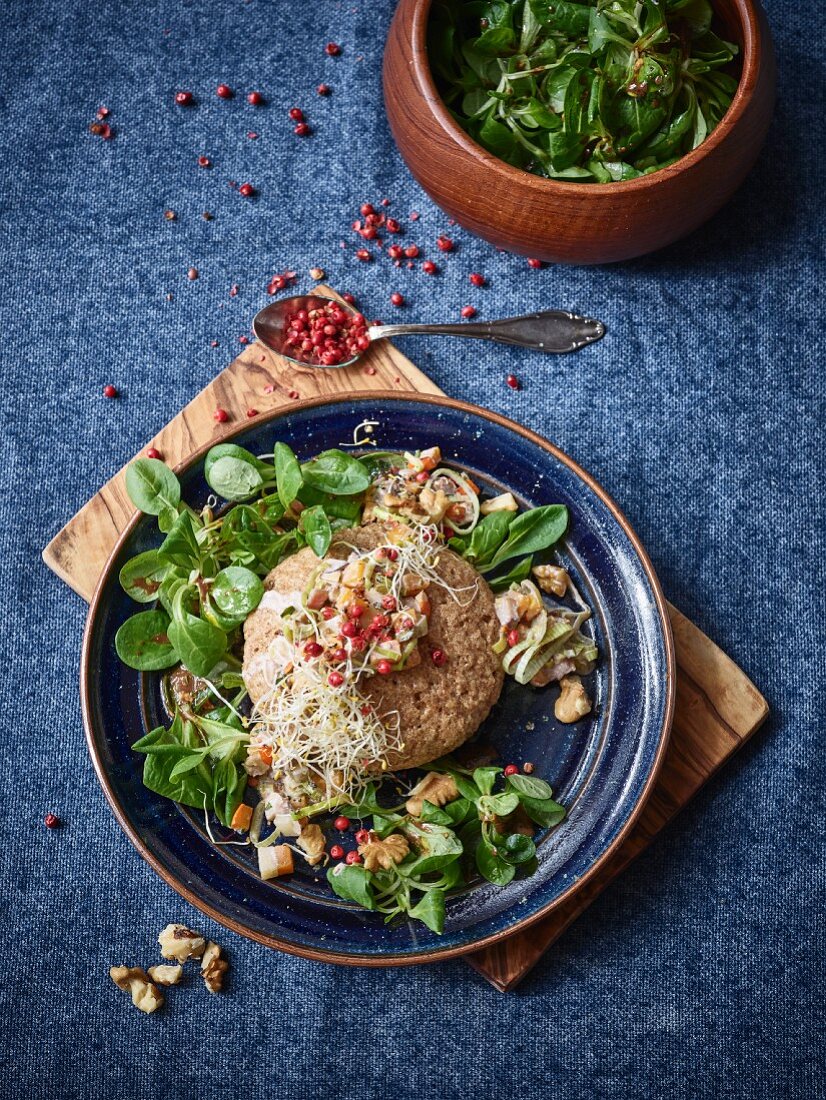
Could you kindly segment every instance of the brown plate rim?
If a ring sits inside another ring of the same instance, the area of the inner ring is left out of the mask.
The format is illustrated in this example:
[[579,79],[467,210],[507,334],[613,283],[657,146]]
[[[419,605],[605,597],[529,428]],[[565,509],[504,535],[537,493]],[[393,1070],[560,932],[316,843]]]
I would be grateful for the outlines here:
[[[513,926],[467,945],[416,954],[406,953],[366,958],[302,947],[250,929],[237,920],[218,911],[172,873],[148,849],[138,832],[133,828],[119,802],[97,752],[91,717],[90,662],[92,640],[105,586],[118,555],[141,517],[137,511],[123,530],[104,567],[91,600],[83,636],[80,670],[80,694],[85,738],[97,777],[116,819],[134,847],[163,880],[194,907],[223,926],[254,941],[298,957],[350,966],[381,967],[424,964],[463,956],[488,948],[542,920],[579,890],[584,888],[608,861],[630,833],[656,783],[668,746],[676,699],[675,649],[666,601],[653,566],[637,534],[612,498],[585,469],[547,439],[500,414],[460,400],[440,396],[379,390],[371,390],[309,399],[263,413],[257,423],[269,423],[298,411],[368,399],[376,402],[413,401],[439,407],[448,407],[490,421],[523,436],[572,470],[600,499],[621,526],[642,563],[653,592],[666,646],[666,705],[656,758],[644,787],[627,821],[607,849],[578,880],[549,904]],[[174,467],[176,474],[199,462],[211,448],[249,430],[250,424],[238,424],[217,436]]]

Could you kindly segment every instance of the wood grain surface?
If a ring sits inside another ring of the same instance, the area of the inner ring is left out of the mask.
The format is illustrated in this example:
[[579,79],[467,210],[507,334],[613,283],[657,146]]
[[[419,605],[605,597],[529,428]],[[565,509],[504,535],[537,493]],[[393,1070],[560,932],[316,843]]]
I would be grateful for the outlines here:
[[759,0],[717,0],[714,5],[727,35],[741,46],[742,67],[738,89],[728,112],[702,145],[672,165],[639,179],[609,184],[585,184],[543,178],[508,165],[472,141],[451,117],[438,93],[430,74],[427,46],[427,28],[432,0],[399,0],[391,27],[383,67],[385,105],[395,141],[412,174],[438,205],[463,226],[500,248],[549,261],[582,264],[613,262],[652,252],[691,232],[713,215],[740,185],[759,154],[772,119],[776,80],[774,52],[768,22]]
[[[564,931],[626,865],[634,859],[702,785],[762,723],[768,712],[767,703],[740,669],[718,647],[676,609],[669,605],[677,660],[677,701],[672,739],[657,786],[633,832],[598,877],[548,917],[492,949],[469,955],[467,961],[501,991],[511,990]],[[248,347],[146,446],[155,446],[174,467],[238,422],[245,420],[248,409],[267,410],[291,404],[297,399],[369,389],[438,394],[442,391],[386,340],[373,347],[358,366],[345,370],[319,370],[297,367],[255,342]],[[134,512],[126,494],[122,469],[72,518],[43,551],[44,562],[88,603],[118,536]],[[217,424],[213,415],[217,406],[225,409],[231,418],[226,426]]]

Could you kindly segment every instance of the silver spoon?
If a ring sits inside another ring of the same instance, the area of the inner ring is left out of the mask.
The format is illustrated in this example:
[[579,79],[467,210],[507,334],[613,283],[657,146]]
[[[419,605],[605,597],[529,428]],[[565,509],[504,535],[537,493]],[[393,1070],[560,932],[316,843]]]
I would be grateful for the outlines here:
[[[599,321],[562,310],[548,310],[496,321],[455,324],[423,324],[407,323],[369,326],[367,331],[370,341],[402,335],[446,335],[490,340],[500,343],[519,346],[549,353],[560,354],[578,350],[601,339],[605,333],[605,326]],[[321,366],[296,355],[296,349],[284,342],[288,318],[300,310],[322,309],[333,300],[344,310],[353,313],[358,312],[346,303],[321,295],[292,296],[272,303],[260,310],[253,320],[253,330],[257,338],[268,347],[291,361],[304,365]],[[361,358],[362,352],[352,358],[326,370],[351,366]]]

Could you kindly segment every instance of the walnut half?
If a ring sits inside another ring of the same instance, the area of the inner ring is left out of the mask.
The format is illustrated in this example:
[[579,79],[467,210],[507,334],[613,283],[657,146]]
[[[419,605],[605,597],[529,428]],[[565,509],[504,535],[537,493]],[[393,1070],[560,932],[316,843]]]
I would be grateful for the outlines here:
[[441,807],[458,797],[459,792],[454,779],[451,775],[434,772],[429,772],[411,791],[406,803],[406,811],[414,818],[421,814],[423,802],[427,801],[436,806]]
[[407,839],[401,835],[394,833],[383,839],[371,832],[368,840],[364,843],[359,845],[358,852],[364,857],[364,865],[368,871],[389,870],[393,865],[401,862],[408,854],[410,849]]
[[556,595],[560,598],[564,596],[570,582],[570,578],[565,568],[552,565],[541,565],[533,568],[531,572],[536,579],[541,590],[547,593]]
[[201,973],[208,990],[214,994],[222,990],[224,977],[229,968],[229,962],[222,957],[221,947],[211,940],[205,950],[201,962]]
[[168,924],[158,936],[162,956],[167,959],[174,960],[181,964],[191,958],[200,958],[204,953],[206,942],[204,938],[192,930],[181,924]]
[[109,970],[110,977],[119,988],[130,993],[133,1005],[143,1012],[148,1014],[153,1012],[164,1004],[164,998],[162,992],[153,983],[145,971],[139,967],[113,966]]
[[593,707],[580,677],[575,675],[569,675],[562,678],[560,682],[561,693],[555,703],[554,714],[559,721],[567,724],[574,723],[589,713]]

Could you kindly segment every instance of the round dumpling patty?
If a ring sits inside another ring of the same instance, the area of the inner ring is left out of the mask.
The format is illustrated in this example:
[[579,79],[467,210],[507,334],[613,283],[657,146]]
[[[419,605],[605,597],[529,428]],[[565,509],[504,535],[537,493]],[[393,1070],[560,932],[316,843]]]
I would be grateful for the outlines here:
[[[403,749],[388,756],[390,769],[419,766],[457,748],[475,733],[499,697],[504,679],[501,661],[491,648],[500,634],[492,591],[476,570],[451,550],[441,549],[436,571],[454,589],[469,589],[458,593],[459,602],[445,589],[433,583],[427,590],[431,605],[428,635],[420,641],[422,661],[418,666],[390,674],[361,678],[359,688],[381,715],[394,710],[399,714]],[[281,631],[279,615],[273,609],[259,608],[248,617],[243,631],[245,639],[243,677],[254,704],[269,688],[262,657]],[[286,595],[303,590],[319,559],[306,547],[274,568],[265,580],[265,589]],[[376,524],[339,533],[332,544],[328,557],[346,558],[351,550],[341,542],[367,550],[386,542],[386,529]],[[448,658],[440,668],[430,658],[431,649],[442,648]]]

